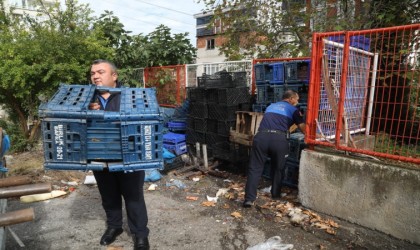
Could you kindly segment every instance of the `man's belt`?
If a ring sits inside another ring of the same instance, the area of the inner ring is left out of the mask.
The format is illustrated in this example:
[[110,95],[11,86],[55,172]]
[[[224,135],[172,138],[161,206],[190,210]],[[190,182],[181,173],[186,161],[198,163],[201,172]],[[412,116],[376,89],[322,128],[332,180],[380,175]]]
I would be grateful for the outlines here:
[[263,129],[258,132],[269,133],[275,133],[280,134],[287,135],[287,131],[276,130],[272,129]]

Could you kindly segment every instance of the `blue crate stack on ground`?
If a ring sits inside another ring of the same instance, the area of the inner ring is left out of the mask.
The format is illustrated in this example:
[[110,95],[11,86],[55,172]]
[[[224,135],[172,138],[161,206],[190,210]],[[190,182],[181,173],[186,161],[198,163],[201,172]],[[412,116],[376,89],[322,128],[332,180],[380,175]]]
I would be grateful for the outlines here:
[[175,155],[179,155],[183,154],[187,152],[186,138],[185,134],[181,134],[169,132],[163,135],[163,146],[171,152],[175,154]]
[[[152,88],[128,88],[124,87],[116,89],[100,88],[93,85],[62,85],[49,102],[41,104],[39,108],[39,115],[41,122],[45,162],[43,166],[47,169],[70,170],[102,170],[104,166],[103,161],[115,162],[109,165],[109,171],[119,171],[153,169],[163,169],[162,146],[162,139],[163,121],[156,98],[156,90]],[[114,112],[99,110],[89,110],[88,105],[94,100],[95,93],[98,91],[121,92],[120,112]]]

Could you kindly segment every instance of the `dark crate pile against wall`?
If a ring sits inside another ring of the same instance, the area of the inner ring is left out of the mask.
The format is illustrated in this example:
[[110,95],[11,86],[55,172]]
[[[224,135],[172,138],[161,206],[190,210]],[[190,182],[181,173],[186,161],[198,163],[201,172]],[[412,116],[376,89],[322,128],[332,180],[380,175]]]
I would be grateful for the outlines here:
[[246,72],[221,72],[212,76],[198,77],[199,81],[198,87],[187,89],[187,93],[190,104],[189,114],[187,124],[187,143],[192,144],[198,142],[207,144],[208,148],[212,148],[216,143],[229,141],[229,134],[230,128],[235,126],[236,118],[236,111],[242,110],[250,107],[251,97],[249,93],[249,89],[246,85]]

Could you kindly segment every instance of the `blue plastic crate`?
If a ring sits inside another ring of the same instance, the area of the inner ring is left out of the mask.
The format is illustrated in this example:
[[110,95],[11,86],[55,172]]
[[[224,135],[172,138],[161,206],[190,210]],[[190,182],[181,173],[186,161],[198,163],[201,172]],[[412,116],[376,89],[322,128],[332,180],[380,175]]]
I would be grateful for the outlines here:
[[253,112],[265,112],[266,109],[268,105],[266,104],[253,104],[252,108],[253,110]]
[[87,136],[87,125],[85,121],[81,120],[59,119],[44,119],[41,124],[44,153],[44,159],[46,163],[55,162],[82,163],[86,162],[87,158],[86,152],[87,148],[86,142]]
[[269,65],[272,67],[272,78],[269,82],[274,85],[279,85],[284,84],[284,63],[273,63]]
[[51,98],[47,103],[42,103],[39,108],[39,116],[42,118],[46,117],[51,118],[86,118],[86,114],[88,111],[88,107],[95,94],[96,86],[94,85],[68,85],[62,84],[57,91]]
[[170,151],[176,154],[176,155],[180,155],[186,153],[187,151],[187,146],[185,141],[180,143],[174,144],[170,144],[164,143],[163,146]]
[[[370,47],[370,38],[364,36],[358,35],[360,36],[350,36],[350,46],[353,47],[367,51],[369,51]],[[337,36],[332,36],[328,37],[329,40],[335,42],[341,43],[343,44],[345,40],[345,36],[344,35],[341,35]]]
[[163,143],[170,144],[175,144],[183,142],[185,142],[186,138],[186,136],[185,134],[181,134],[173,133],[170,132],[163,135]]
[[274,102],[278,102],[283,100],[283,95],[285,91],[285,86],[283,85],[277,85],[272,87],[273,89],[274,94],[273,101]]
[[300,60],[298,61],[292,61],[284,63],[284,79],[286,84],[292,83],[303,82],[307,84],[309,83],[310,73],[310,60]]
[[126,122],[121,124],[121,138],[123,161],[126,164],[147,163],[147,161],[163,161],[163,150],[162,152],[163,140],[162,134],[163,126],[160,121],[148,120],[149,121],[133,122]]
[[89,120],[87,123],[87,137],[85,142],[87,145],[87,160],[103,161],[108,160],[122,160],[121,137],[121,123],[117,122],[98,120]]
[[274,88],[268,84],[264,84],[266,85],[257,85],[256,88],[256,103],[261,104],[265,104],[270,103],[274,101]]
[[171,130],[185,130],[187,125],[186,122],[182,121],[183,122],[179,121],[172,121],[167,123],[167,127]]
[[[100,119],[117,121],[121,120],[134,121],[142,119],[161,119],[158,103],[156,97],[156,88],[129,88],[125,87],[117,88],[110,88],[98,87],[94,85],[60,85],[59,89],[54,95],[49,102],[41,104],[39,108],[39,117],[44,118],[84,119]],[[101,110],[89,110],[88,107],[93,100],[95,95],[95,91],[106,91],[112,93],[121,93],[120,112],[113,112]]]
[[268,84],[272,78],[273,76],[272,71],[272,67],[270,67],[270,65],[266,63],[262,63],[264,64],[255,64],[254,67],[254,72],[256,83],[257,85],[264,84]]

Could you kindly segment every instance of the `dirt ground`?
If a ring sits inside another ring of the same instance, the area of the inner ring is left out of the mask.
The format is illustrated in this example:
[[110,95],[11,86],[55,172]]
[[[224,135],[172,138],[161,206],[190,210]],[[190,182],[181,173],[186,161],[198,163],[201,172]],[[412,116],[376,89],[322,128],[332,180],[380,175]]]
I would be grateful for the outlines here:
[[[200,175],[198,181],[186,179],[185,175],[175,175],[170,171],[157,182],[146,182],[144,187],[149,219],[151,249],[223,249],[245,249],[265,241],[272,236],[280,236],[284,244],[292,244],[294,249],[420,249],[420,246],[396,239],[388,235],[300,207],[296,189],[285,188],[285,197],[279,201],[273,201],[261,190],[256,206],[250,209],[241,208],[245,179],[244,175],[227,172],[221,172],[227,175],[224,179],[210,175]],[[125,222],[124,227],[125,232],[110,246],[104,247],[99,245],[99,240],[105,228],[105,215],[102,208],[99,194],[96,186],[82,184],[88,173],[73,171],[44,171],[42,166],[43,156],[41,151],[33,151],[12,156],[9,166],[9,175],[31,175],[34,183],[47,182],[52,183],[54,189],[61,189],[69,192],[66,196],[45,201],[32,203],[21,203],[18,198],[8,200],[8,211],[34,207],[36,220],[10,226],[25,246],[23,249],[43,250],[50,249],[132,249],[132,240]],[[8,230],[7,232],[6,249],[22,249]],[[287,214],[294,209],[301,209],[302,215],[306,215],[305,220],[296,222]],[[208,202],[207,196],[215,197],[220,189],[225,192],[220,195],[216,203]],[[171,179],[181,181],[186,187],[182,189],[172,185]],[[156,190],[148,191],[150,184],[157,184]],[[67,182],[78,182],[77,187],[70,186]],[[267,187],[269,183],[262,180],[261,187]]]

